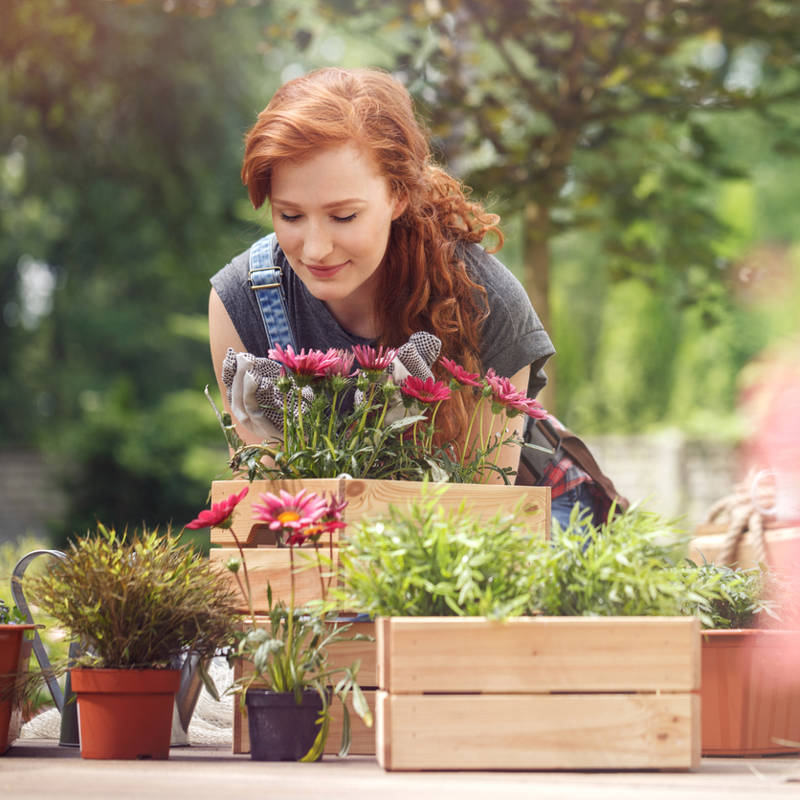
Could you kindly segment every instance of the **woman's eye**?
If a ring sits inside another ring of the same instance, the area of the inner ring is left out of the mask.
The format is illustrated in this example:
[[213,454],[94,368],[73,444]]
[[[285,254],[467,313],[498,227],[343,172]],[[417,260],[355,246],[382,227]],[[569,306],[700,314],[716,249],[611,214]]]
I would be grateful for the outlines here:
[[355,219],[358,213],[353,213],[345,217],[333,216],[333,219],[337,222],[345,223],[351,221]]
[[301,214],[293,215],[289,215],[281,212],[281,220],[288,222],[292,222],[296,221],[300,218]]

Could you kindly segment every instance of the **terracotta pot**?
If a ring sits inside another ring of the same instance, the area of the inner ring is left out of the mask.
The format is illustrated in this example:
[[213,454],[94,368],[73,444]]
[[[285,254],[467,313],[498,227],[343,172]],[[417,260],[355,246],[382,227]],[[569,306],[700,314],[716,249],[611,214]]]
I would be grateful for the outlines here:
[[317,719],[322,708],[322,700],[316,691],[303,691],[301,704],[296,704],[293,693],[280,693],[258,688],[246,690],[246,698],[251,754],[251,760],[268,761],[298,761],[309,752],[319,731]]
[[[800,753],[800,631],[764,630],[719,630],[702,632],[702,755],[743,756]],[[799,743],[795,746],[777,744],[776,739]]]
[[26,668],[31,650],[31,642],[25,639],[26,632],[34,629],[36,625],[30,624],[16,625],[0,624],[0,754],[4,753],[17,738],[22,720],[21,710],[17,705],[13,696],[6,697],[6,693],[14,683],[17,675]]
[[71,674],[72,689],[77,695],[81,756],[88,759],[168,759],[169,753],[174,702],[180,679],[180,670],[150,669],[136,670],[114,669],[72,669]]

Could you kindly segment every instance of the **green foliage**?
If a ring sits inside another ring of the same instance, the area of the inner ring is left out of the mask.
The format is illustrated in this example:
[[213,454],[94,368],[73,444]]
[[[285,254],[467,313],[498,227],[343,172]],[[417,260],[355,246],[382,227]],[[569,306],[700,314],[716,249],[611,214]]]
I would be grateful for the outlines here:
[[743,570],[706,564],[699,566],[683,558],[686,542],[674,524],[637,507],[615,515],[605,524],[593,527],[575,508],[567,529],[555,528],[550,542],[531,538],[501,515],[485,523],[462,511],[447,517],[436,505],[435,494],[401,511],[393,507],[385,519],[362,522],[350,527],[340,549],[343,588],[338,598],[349,606],[376,616],[486,616],[503,618],[523,614],[554,616],[697,616],[708,629],[752,626],[762,612],[774,616],[773,604],[766,598],[767,573],[763,569]]
[[87,650],[86,663],[91,666],[114,668],[141,668],[168,667],[187,647],[203,658],[233,643],[233,630],[236,618],[235,599],[226,578],[206,560],[201,559],[189,548],[179,545],[175,534],[144,530],[126,537],[101,525],[95,534],[87,534],[70,545],[66,559],[57,561],[46,573],[33,576],[27,587],[33,602],[55,618],[71,637],[83,643]]
[[505,617],[530,613],[535,578],[534,563],[542,546],[513,523],[511,514],[501,514],[488,521],[479,521],[463,508],[449,515],[437,506],[437,492],[430,491],[428,495],[405,510],[390,506],[388,517],[349,526],[339,552],[344,590],[341,600],[345,607],[352,607],[375,616],[476,616]]
[[695,596],[703,597],[703,602],[697,604],[696,612],[705,627],[715,629],[734,629],[754,627],[763,619],[760,614],[774,618],[780,618],[774,602],[768,600],[768,585],[774,578],[768,569],[763,567],[744,569],[708,563],[697,566],[690,564],[684,566],[687,577],[687,597],[690,601]]
[[[317,360],[318,378],[294,369],[291,358],[278,358],[293,374],[262,380],[261,389],[271,399],[262,405],[267,419],[283,418],[274,435],[258,445],[243,444],[228,414],[222,414],[208,395],[233,455],[229,463],[235,474],[245,471],[250,479],[334,478],[346,473],[353,478],[423,480],[461,483],[480,482],[494,471],[509,485],[512,469],[498,465],[494,460],[503,445],[522,446],[520,436],[497,431],[494,421],[484,432],[482,414],[487,408],[502,421],[523,414],[522,404],[527,413],[544,415],[540,407],[495,376],[486,376],[475,386],[452,377],[448,383],[429,378],[430,385],[419,400],[415,389],[384,368],[361,367],[351,372],[352,355],[343,370],[340,362],[327,373],[323,361],[329,354],[311,349],[305,358]],[[435,443],[437,415],[446,415],[453,394],[462,391],[471,393],[475,402],[464,437],[465,443]],[[339,352],[339,362],[347,361],[348,355]]]
[[536,564],[535,595],[534,606],[547,616],[677,615],[683,608],[685,586],[675,571],[678,550],[675,543],[676,531],[656,515],[637,509],[615,516],[606,524],[596,527],[579,517],[577,506],[567,528],[553,530],[552,547],[544,548]]
[[[794,240],[791,209],[797,206],[799,75],[796,62],[800,8],[789,0],[737,3],[622,0],[588,4],[581,0],[503,0],[493,4],[491,15],[477,2],[395,0],[376,10],[362,0],[340,0],[323,4],[340,24],[387,41],[385,60],[412,88],[434,133],[438,157],[522,230],[509,252],[522,251],[517,270],[556,344],[559,357],[547,366],[556,379],[557,402],[547,399],[553,411],[581,430],[644,429],[656,422],[698,425],[732,413],[735,401],[733,377],[744,362],[760,349],[775,319],[744,327],[755,335],[733,344],[729,329],[717,336],[714,326],[730,324],[736,261],[758,239]],[[610,283],[632,279],[648,287],[654,302],[670,308],[655,316],[664,342],[649,356],[648,311],[637,303],[606,321],[602,304]],[[595,402],[599,382],[625,360],[613,349],[627,330],[636,361],[625,365],[624,412],[615,405]],[[682,308],[695,304],[703,329],[683,330]],[[698,390],[671,399],[670,388],[699,378]],[[693,353],[691,337],[714,340]],[[751,206],[742,187],[746,183],[758,189]],[[580,280],[575,276],[574,262],[582,262]],[[738,198],[730,197],[730,185],[738,185]],[[691,413],[694,402],[703,404],[696,416]]]
[[350,725],[347,699],[352,691],[354,710],[368,725],[372,725],[372,716],[364,695],[357,681],[358,661],[352,665],[333,668],[328,666],[328,648],[336,643],[366,639],[363,635],[346,636],[349,624],[333,624],[318,609],[304,608],[287,608],[283,602],[273,603],[271,589],[268,589],[268,627],[249,627],[243,632],[236,647],[229,655],[229,661],[242,660],[252,663],[253,673],[238,686],[244,704],[244,691],[253,684],[279,693],[292,693],[299,705],[304,691],[314,690],[322,700],[322,709],[318,719],[319,731],[312,746],[302,761],[316,761],[322,753],[329,732],[331,695],[341,701],[344,717],[340,756],[347,755],[350,745]]
[[189,411],[181,392],[202,389],[211,375],[207,339],[176,319],[177,314],[205,325],[209,276],[256,236],[252,217],[241,210],[244,193],[238,176],[242,133],[280,78],[264,72],[259,46],[269,10],[219,3],[213,18],[210,3],[181,3],[169,14],[163,3],[80,0],[7,0],[0,29],[0,299],[1,443],[41,447],[64,482],[69,507],[53,528],[58,541],[103,519],[118,526],[133,518],[155,527],[187,515],[201,485],[206,489],[216,470],[207,462],[200,476],[198,452],[218,444],[213,424],[205,428],[187,414],[205,416],[201,409]]
[[746,570],[711,564],[698,565],[684,558],[685,540],[673,523],[665,521],[655,514],[636,508],[615,516],[602,526],[594,526],[580,516],[576,506],[567,529],[554,531],[552,546],[543,550],[542,557],[536,560],[535,607],[545,615],[561,616],[664,615],[698,616],[704,628],[753,627],[762,612],[775,617],[774,604],[767,599],[768,572],[764,567]]
[[23,624],[27,621],[24,616],[16,606],[9,607],[1,598],[0,600],[0,624]]

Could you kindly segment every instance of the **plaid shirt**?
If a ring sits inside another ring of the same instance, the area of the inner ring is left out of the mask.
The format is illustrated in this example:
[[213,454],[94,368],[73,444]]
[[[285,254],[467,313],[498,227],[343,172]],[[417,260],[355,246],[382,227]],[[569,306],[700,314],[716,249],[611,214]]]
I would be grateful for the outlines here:
[[[568,455],[559,449],[554,456],[544,467],[542,476],[538,484],[551,487],[551,500],[582,484],[586,484],[593,501],[593,516],[595,521],[601,521],[607,518],[611,504],[609,499],[588,473],[572,461]],[[558,419],[548,414],[547,419],[555,429],[562,430],[563,426]]]
[[566,454],[562,453],[558,460],[554,459],[547,463],[539,483],[544,486],[551,486],[551,498],[555,498],[561,495],[580,484],[592,481],[591,477],[571,460]]

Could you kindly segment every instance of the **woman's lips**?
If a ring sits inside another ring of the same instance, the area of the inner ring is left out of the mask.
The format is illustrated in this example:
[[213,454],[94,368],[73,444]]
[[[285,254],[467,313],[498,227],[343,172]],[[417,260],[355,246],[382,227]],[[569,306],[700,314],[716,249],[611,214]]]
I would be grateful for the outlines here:
[[315,278],[330,278],[334,276],[347,265],[348,262],[344,262],[339,264],[328,266],[304,264],[306,268]]

